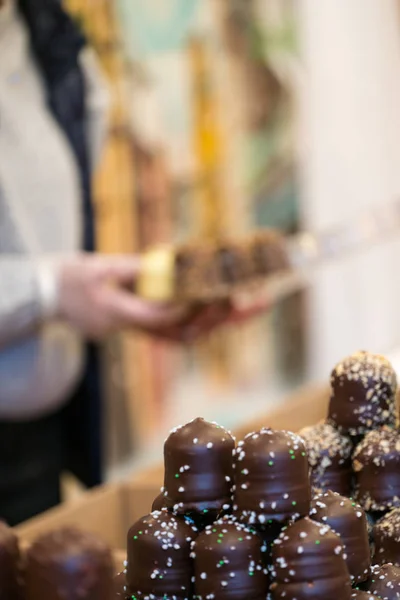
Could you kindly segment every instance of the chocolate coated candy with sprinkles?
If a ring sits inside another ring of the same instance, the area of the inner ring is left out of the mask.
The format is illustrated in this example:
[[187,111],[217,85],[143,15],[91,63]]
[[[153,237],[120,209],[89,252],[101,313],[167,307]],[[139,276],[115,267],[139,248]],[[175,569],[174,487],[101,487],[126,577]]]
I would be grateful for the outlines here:
[[400,509],[393,509],[393,510],[380,519],[374,526],[373,535],[375,552],[374,550],[374,562],[381,565],[387,563],[392,563],[397,566],[400,566]]
[[251,249],[248,244],[244,243],[225,242],[216,250],[215,261],[218,272],[218,278],[225,284],[236,284],[247,281],[254,275],[254,267],[252,263]]
[[213,521],[222,510],[230,510],[232,503],[232,494],[234,474],[233,465],[235,446],[234,438],[227,430],[215,423],[210,423],[201,418],[197,418],[189,423],[172,431],[166,441],[164,447],[164,461],[165,467],[164,490],[167,506],[177,514],[185,514],[190,513],[192,517],[200,515]]
[[304,600],[312,599],[335,600],[350,600],[352,591],[350,577],[345,560],[345,556],[341,539],[329,526],[314,521],[307,517],[284,528],[274,544],[272,553],[273,563],[272,576],[274,580],[270,587],[273,600],[289,599]]
[[329,408],[329,421],[341,430],[353,436],[364,434],[370,430],[383,425],[395,426],[397,421],[397,412],[396,395],[397,383],[395,371],[389,361],[381,356],[366,352],[356,352],[336,365],[331,375],[331,396]]
[[311,505],[310,517],[316,521],[330,526],[341,538],[346,554],[346,561],[353,585],[359,583],[368,579],[370,572],[370,566],[371,562],[366,515],[363,509],[356,503],[349,499],[331,491],[329,491],[313,498]]
[[399,431],[386,427],[369,432],[356,448],[353,457],[353,469],[355,473],[355,496],[366,511],[386,511],[392,508],[400,508],[400,436]]
[[263,544],[258,535],[231,519],[221,519],[205,529],[193,544],[193,554],[195,565],[195,597],[199,600],[243,600],[249,599],[256,600],[265,600],[268,590],[268,578],[267,573],[262,563],[262,556]]
[[176,517],[164,509],[142,518],[131,527],[128,533],[127,589],[129,597],[135,599],[187,600],[192,598],[192,584],[193,566],[190,556],[191,544],[197,535],[197,530],[183,519]]
[[26,560],[25,578],[26,600],[66,600],[108,600],[115,597],[114,578],[114,565],[111,552],[107,545],[92,534],[84,533],[73,528],[66,528],[42,535],[28,550]]
[[278,271],[283,271],[290,268],[290,263],[284,237],[282,233],[272,230],[264,230],[252,234],[249,242],[255,276],[264,277]]
[[360,585],[360,588],[371,593],[375,597],[379,598],[382,600],[400,600],[400,568],[390,564],[386,564],[381,566],[376,565],[372,567],[371,575],[368,581]]
[[352,600],[377,600],[377,596],[372,595],[371,593],[359,590],[355,590],[352,595]]
[[252,525],[267,525],[273,521],[284,523],[292,518],[308,515],[310,507],[311,492],[308,461],[304,441],[298,436],[291,432],[266,429],[247,435],[243,441],[239,442],[236,454],[236,488],[234,498],[234,513],[240,521]]
[[305,442],[311,473],[311,485],[323,491],[331,490],[340,494],[347,496],[351,495],[353,478],[351,457],[353,450],[353,445],[351,439],[347,436],[341,433],[330,424],[325,422],[322,422],[315,425],[302,429],[299,434]]

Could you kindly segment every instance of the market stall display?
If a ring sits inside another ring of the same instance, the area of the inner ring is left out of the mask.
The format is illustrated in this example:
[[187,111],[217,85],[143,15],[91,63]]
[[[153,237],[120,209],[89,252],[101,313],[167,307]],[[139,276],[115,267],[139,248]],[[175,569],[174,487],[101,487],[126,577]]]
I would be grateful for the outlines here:
[[[165,480],[161,493],[156,499],[158,509],[134,522],[128,532],[128,551],[119,560],[119,574],[112,589],[111,597],[147,599],[157,598],[238,600],[242,598],[306,600],[319,598],[347,600],[372,596],[381,600],[400,599],[400,568],[386,562],[390,557],[379,549],[390,550],[397,539],[397,512],[390,513],[375,525],[376,545],[370,553],[368,520],[376,521],[376,513],[365,513],[371,508],[357,482],[361,452],[378,469],[389,464],[390,477],[386,486],[384,477],[378,481],[384,489],[387,509],[396,504],[396,490],[400,483],[396,442],[398,438],[397,423],[396,381],[390,374],[390,410],[386,411],[387,420],[376,430],[364,429],[362,434],[358,426],[365,427],[364,415],[373,411],[368,402],[376,403],[376,394],[363,398],[363,409],[351,425],[358,434],[352,438],[355,484],[347,498],[329,490],[311,495],[312,464],[307,453],[320,452],[322,447],[310,448],[300,435],[285,430],[264,427],[248,434],[236,444],[232,435],[221,426],[198,419],[174,429],[165,442]],[[385,366],[385,372],[390,373],[390,364],[380,357],[357,353],[350,362],[357,381],[357,356],[364,362]],[[379,448],[385,460],[370,451],[372,436],[378,440],[371,450]],[[374,493],[374,477],[367,478],[368,494]],[[378,369],[369,373],[366,382],[383,373]],[[31,543],[28,556],[35,552],[35,543]],[[361,501],[361,506],[351,499],[353,495]],[[252,503],[251,511],[246,509],[249,499]],[[326,414],[322,429],[326,426]]]
[[[396,598],[400,596],[381,596],[375,589],[375,578],[369,574],[371,561],[367,516],[362,507],[348,498],[331,491],[314,495],[310,503],[312,469],[316,464],[309,460],[307,453],[320,455],[322,461],[328,445],[319,442],[312,448],[309,435],[307,443],[298,435],[286,431],[263,428],[245,436],[233,452],[235,479],[231,490],[232,511],[228,502],[220,514],[229,513],[204,527],[201,520],[197,523],[202,530],[192,545],[193,596],[201,600],[208,598],[265,598],[263,589],[268,577],[270,594],[273,600],[284,598],[303,600],[320,597],[350,599],[355,591],[351,587],[362,584],[366,593],[370,590],[378,598]],[[365,413],[379,415],[379,421],[392,436],[396,435],[398,408],[396,400],[397,381],[390,364],[384,358],[366,353],[357,353],[344,363],[350,366],[349,370],[336,368],[337,376],[344,376],[358,391],[362,410],[352,411],[352,438],[344,436],[345,460],[349,461],[353,449],[364,433],[368,439],[372,422],[365,420]],[[170,477],[166,477],[161,495],[156,498],[157,505],[162,506],[162,497],[176,518],[192,520],[192,515],[185,511],[183,503],[170,502]],[[200,439],[190,434],[185,438],[186,457],[204,454],[213,447],[208,438]],[[197,420],[173,431],[166,443],[164,456],[166,473],[170,471],[170,443],[180,431],[191,431],[191,427],[209,428],[213,425]],[[173,463],[178,479],[181,492],[184,496],[186,482],[201,475],[197,467],[194,475],[183,459],[181,464]],[[314,428],[323,435],[328,430],[328,439],[341,439],[341,428],[325,422]],[[396,594],[396,572],[385,564],[383,568],[386,585]],[[261,558],[254,558],[255,553],[247,548],[238,564],[236,549],[244,540],[259,550]],[[337,380],[332,378],[331,408],[334,402]],[[169,580],[168,565],[161,570],[163,579]],[[152,589],[148,597],[159,596],[159,587]],[[256,573],[258,582],[252,587],[248,582]],[[359,489],[348,484],[349,496]],[[233,562],[227,557],[228,549],[235,553]],[[382,414],[382,397],[388,408]],[[389,497],[396,486],[385,489]],[[148,569],[147,583],[152,580],[152,572]],[[204,460],[204,475],[208,472],[207,460]],[[157,560],[152,565],[152,569],[163,562]],[[252,503],[251,510],[246,506],[250,498]],[[168,514],[168,508],[162,508],[161,513]],[[128,544],[136,543],[128,535]],[[220,473],[219,477],[222,483],[225,474]],[[207,548],[207,554],[197,550]],[[400,471],[396,479],[400,483]],[[137,598],[142,595],[136,590]]]

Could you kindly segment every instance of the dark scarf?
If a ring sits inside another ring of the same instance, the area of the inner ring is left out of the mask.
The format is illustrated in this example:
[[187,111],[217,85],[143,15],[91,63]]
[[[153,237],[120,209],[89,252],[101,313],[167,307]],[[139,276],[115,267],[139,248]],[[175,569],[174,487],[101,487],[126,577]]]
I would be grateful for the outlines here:
[[[60,0],[18,0],[18,5],[29,29],[32,49],[45,80],[49,109],[68,139],[76,159],[80,175],[82,191],[82,210],[84,226],[84,239],[81,246],[88,251],[94,251],[95,243],[90,164],[86,136],[85,79],[79,64],[79,54],[87,42],[77,26],[63,9]],[[100,484],[102,475],[101,436],[101,401],[98,350],[92,345],[87,346],[87,367],[85,376],[72,400],[65,411],[65,423],[67,428],[68,446],[68,468],[72,471],[88,486]]]
[[83,203],[82,207],[84,220],[84,239],[81,244],[88,252],[95,249],[93,208],[91,198],[91,176],[85,126],[86,109],[85,102],[85,83],[83,74],[78,62],[79,54],[87,42],[77,26],[62,8],[60,0],[18,0],[19,8],[25,19],[29,29],[32,48],[46,83],[49,108],[70,142],[77,161],[81,178]]

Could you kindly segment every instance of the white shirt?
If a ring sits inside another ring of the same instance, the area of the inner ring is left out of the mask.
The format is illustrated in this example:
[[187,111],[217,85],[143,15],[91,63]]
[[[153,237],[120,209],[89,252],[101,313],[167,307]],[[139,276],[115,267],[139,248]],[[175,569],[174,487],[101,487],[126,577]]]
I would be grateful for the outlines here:
[[[77,253],[81,234],[79,173],[72,152],[62,131],[47,108],[43,81],[29,50],[29,39],[25,24],[12,3],[0,11],[0,419],[25,419],[50,413],[65,402],[76,384],[82,369],[82,346],[77,333],[64,324],[51,322],[52,303],[56,283],[52,272],[46,270],[47,259],[56,254]],[[101,117],[107,104],[105,88],[98,77],[91,53],[81,56],[87,79],[91,109],[88,123],[89,133],[99,144],[105,123]]]

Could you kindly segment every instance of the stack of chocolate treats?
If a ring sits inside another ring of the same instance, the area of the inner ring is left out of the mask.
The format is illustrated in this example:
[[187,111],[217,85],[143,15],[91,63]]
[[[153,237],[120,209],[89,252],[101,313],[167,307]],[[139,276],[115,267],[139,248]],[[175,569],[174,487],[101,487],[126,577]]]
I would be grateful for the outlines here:
[[[306,444],[311,471],[312,486],[322,491],[330,489],[346,496],[354,495],[366,511],[383,511],[400,505],[400,480],[396,474],[396,464],[400,457],[396,455],[395,445],[400,438],[398,434],[398,407],[396,399],[397,385],[396,375],[391,365],[384,357],[365,352],[358,352],[342,360],[333,370],[331,376],[331,397],[326,421],[304,429],[300,433]],[[386,451],[388,446],[393,447],[394,451],[389,456]]]
[[0,534],[0,599],[15,600],[122,600],[332,600],[400,599],[400,435],[397,428],[396,377],[391,365],[383,357],[361,352],[343,360],[333,371],[331,381],[332,392],[327,420],[298,434],[266,428],[251,433],[237,443],[227,429],[199,418],[172,431],[164,445],[165,477],[161,494],[155,499],[152,512],[133,524],[128,533],[127,559],[124,571],[112,582],[112,565],[109,550],[97,540],[75,531],[63,531],[45,536],[30,548],[23,567],[15,538],[6,527]]
[[[128,556],[125,577],[125,598],[196,600],[283,599],[287,600],[373,598],[388,600],[400,597],[400,478],[397,462],[400,458],[400,437],[397,430],[396,376],[388,360],[361,351],[343,361],[333,369],[331,381],[332,393],[327,420],[297,434],[266,428],[249,434],[236,444],[231,434],[221,426],[197,419],[172,431],[164,444],[165,478],[161,494],[154,501],[152,513],[133,525],[128,535]],[[371,522],[375,523],[378,510],[380,518],[373,527],[374,544],[370,545]]]

